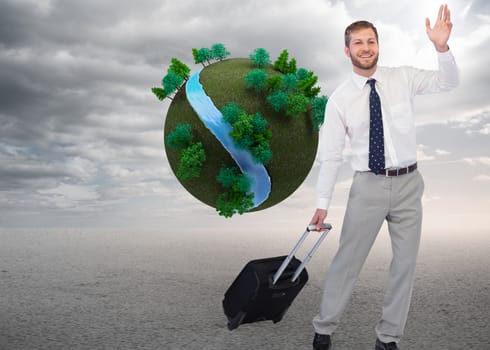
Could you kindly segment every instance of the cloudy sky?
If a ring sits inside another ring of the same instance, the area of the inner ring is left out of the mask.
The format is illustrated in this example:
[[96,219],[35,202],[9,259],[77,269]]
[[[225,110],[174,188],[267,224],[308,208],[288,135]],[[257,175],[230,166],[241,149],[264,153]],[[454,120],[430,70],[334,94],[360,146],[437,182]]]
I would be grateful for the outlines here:
[[[0,227],[93,227],[158,228],[164,230],[196,226],[229,231],[238,227],[302,227],[310,220],[315,204],[316,165],[304,184],[288,199],[271,209],[230,219],[219,217],[213,209],[197,201],[182,188],[171,172],[165,155],[162,137],[168,102],[158,102],[149,89],[159,84],[172,57],[177,57],[196,70],[191,53],[191,47],[208,47],[217,42],[224,43],[234,57],[245,57],[257,47],[265,47],[274,59],[286,47],[299,65],[314,70],[319,77],[322,93],[328,95],[351,71],[350,63],[343,55],[343,30],[352,21],[364,18],[375,23],[380,34],[380,64],[391,66],[412,65],[422,68],[437,68],[436,54],[425,33],[424,17],[435,19],[440,2],[431,0],[357,0],[337,1],[315,0],[294,1],[158,0],[125,1],[105,0],[0,0]],[[449,2],[454,26],[450,44],[461,71],[462,83],[456,90],[445,94],[419,97],[416,101],[418,124],[419,164],[426,181],[425,204],[425,228],[449,228],[455,231],[487,229],[490,223],[490,70],[490,3],[486,0],[454,0]],[[329,218],[337,227],[341,221],[351,174],[346,165],[341,172]]]

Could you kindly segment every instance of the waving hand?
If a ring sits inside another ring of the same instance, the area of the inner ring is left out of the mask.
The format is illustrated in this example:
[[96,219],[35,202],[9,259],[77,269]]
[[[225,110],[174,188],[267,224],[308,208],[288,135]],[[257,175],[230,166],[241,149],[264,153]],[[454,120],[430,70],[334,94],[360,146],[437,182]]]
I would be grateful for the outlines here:
[[429,18],[426,18],[425,24],[427,33],[429,38],[433,43],[436,49],[441,52],[447,51],[449,48],[447,44],[451,31],[452,27],[450,16],[450,11],[447,5],[440,5],[437,19],[433,27],[431,29]]

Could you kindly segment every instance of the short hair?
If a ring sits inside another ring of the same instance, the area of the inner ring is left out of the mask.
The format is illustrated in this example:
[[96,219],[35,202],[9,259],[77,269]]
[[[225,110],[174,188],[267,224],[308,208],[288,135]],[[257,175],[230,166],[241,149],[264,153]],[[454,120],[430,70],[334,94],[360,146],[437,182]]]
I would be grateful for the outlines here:
[[351,38],[351,33],[362,29],[367,29],[369,28],[373,30],[376,38],[377,43],[378,41],[378,35],[376,27],[370,22],[363,20],[359,21],[357,21],[350,24],[345,30],[344,39],[345,37],[345,47],[349,47],[350,42]]

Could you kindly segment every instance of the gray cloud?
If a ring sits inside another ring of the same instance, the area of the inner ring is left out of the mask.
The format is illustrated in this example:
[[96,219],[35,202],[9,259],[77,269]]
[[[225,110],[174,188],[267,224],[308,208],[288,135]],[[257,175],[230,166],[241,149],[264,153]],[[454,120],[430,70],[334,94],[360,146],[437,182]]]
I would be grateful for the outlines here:
[[[254,1],[232,2],[223,0],[201,1],[172,1],[150,0],[123,3],[114,0],[62,1],[5,0],[0,3],[0,191],[1,225],[23,225],[26,217],[33,218],[31,222],[46,225],[101,223],[117,224],[119,218],[127,223],[140,216],[139,221],[166,222],[189,207],[209,219],[215,214],[187,194],[173,177],[167,163],[163,148],[162,129],[169,102],[161,103],[151,95],[150,88],[159,84],[172,57],[178,57],[195,70],[190,48],[208,46],[216,42],[223,42],[235,57],[245,57],[257,47],[265,47],[274,59],[285,48],[297,59],[299,65],[316,71],[324,94],[329,94],[350,71],[349,61],[343,56],[343,29],[354,19],[370,17],[388,26],[394,26],[416,37],[410,45],[422,42],[414,33],[414,18],[424,17],[411,2],[382,2],[385,11],[362,1]],[[488,36],[467,45],[458,58],[465,70],[465,87],[449,96],[458,104],[447,104],[447,96],[436,100],[420,101],[419,105],[425,121],[433,121],[435,112],[456,117],[471,110],[488,110],[488,78],[479,67],[489,60],[482,47],[488,44]],[[430,154],[438,148],[449,151],[453,157],[483,156],[470,141],[483,145],[485,134],[465,134],[464,153],[453,150],[451,140],[462,131],[454,126],[436,129],[429,126],[420,132]],[[455,32],[455,50],[466,41],[465,33],[478,33],[486,22],[476,15],[488,13],[488,3],[474,0],[463,23],[473,23]],[[441,137],[441,143],[432,143],[430,135],[434,132]],[[481,116],[481,129],[488,123],[488,114]],[[308,180],[306,193],[310,193],[314,181]],[[295,203],[304,201],[300,195]]]
[[455,119],[427,125],[419,126],[417,138],[419,142],[434,149],[441,148],[451,153],[451,158],[455,160],[460,160],[466,157],[490,155],[490,138],[483,131],[490,122],[490,112],[483,113],[459,120]]

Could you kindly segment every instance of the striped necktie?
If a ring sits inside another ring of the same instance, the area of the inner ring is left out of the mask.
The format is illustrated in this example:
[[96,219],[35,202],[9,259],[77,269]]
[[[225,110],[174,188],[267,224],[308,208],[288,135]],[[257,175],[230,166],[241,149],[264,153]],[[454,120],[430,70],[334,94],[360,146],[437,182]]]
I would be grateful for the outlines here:
[[385,167],[384,142],[384,138],[382,116],[380,99],[375,87],[376,79],[370,79],[367,81],[371,88],[369,99],[370,117],[369,142],[369,169],[376,174],[380,174]]

